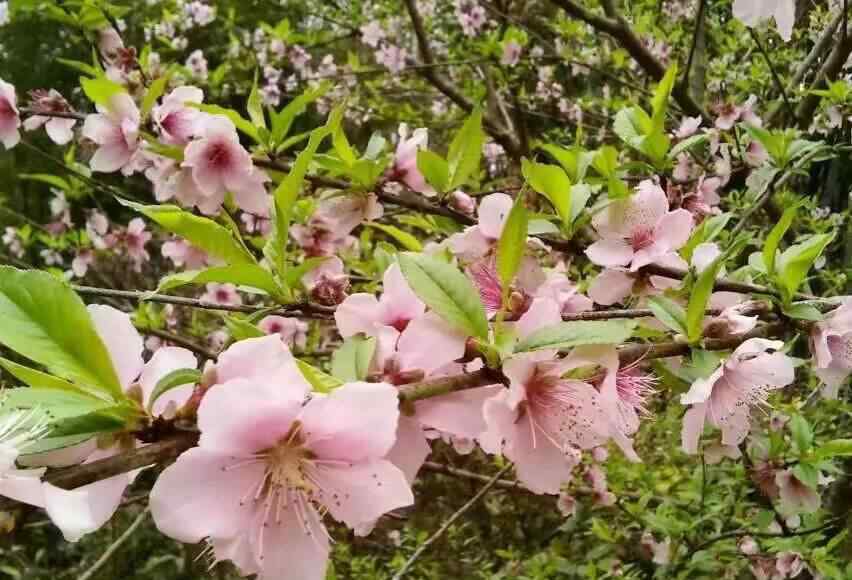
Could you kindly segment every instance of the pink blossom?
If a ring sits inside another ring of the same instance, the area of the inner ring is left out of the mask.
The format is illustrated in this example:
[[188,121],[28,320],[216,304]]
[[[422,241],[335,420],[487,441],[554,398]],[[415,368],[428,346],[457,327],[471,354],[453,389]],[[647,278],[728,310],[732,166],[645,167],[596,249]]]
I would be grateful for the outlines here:
[[396,388],[382,383],[349,383],[326,396],[315,394],[306,401],[311,387],[297,369],[294,358],[279,339],[268,337],[238,342],[222,355],[217,371],[220,383],[208,390],[198,410],[199,446],[186,452],[161,474],[151,493],[151,512],[160,531],[182,542],[195,543],[207,538],[216,560],[232,560],[244,574],[258,574],[259,580],[296,577],[308,580],[324,579],[330,540],[321,520],[325,513],[353,528],[360,529],[390,510],[412,504],[414,498],[402,472],[384,457],[394,443],[399,416]]
[[741,553],[748,556],[752,556],[758,554],[760,549],[759,546],[754,538],[750,536],[743,536],[738,542],[738,548]]
[[348,289],[350,284],[349,277],[345,272],[344,264],[338,257],[334,256],[326,259],[318,266],[308,272],[302,277],[301,282],[313,301],[319,304],[327,306],[335,306],[342,303],[346,299]]
[[709,177],[702,175],[696,183],[695,190],[685,195],[681,202],[681,207],[689,211],[699,220],[706,216],[719,212],[717,207],[720,202],[720,198],[717,192],[722,183],[721,179],[717,177]]
[[205,57],[203,51],[199,50],[195,50],[190,54],[185,63],[187,68],[191,71],[193,78],[204,82],[208,76],[208,62]]
[[194,103],[201,103],[203,99],[203,91],[195,87],[187,86],[181,86],[173,90],[163,99],[162,103],[152,109],[151,116],[159,131],[161,140],[165,143],[171,145],[186,145],[195,134],[199,120],[203,114],[200,110],[186,105]]
[[378,327],[389,326],[401,332],[414,319],[424,313],[426,307],[410,288],[398,265],[394,263],[388,267],[383,278],[383,293],[378,300],[373,294],[358,293],[348,296],[338,307],[335,313],[335,319],[340,334],[345,338],[360,333],[373,337],[377,332]]
[[428,132],[426,128],[415,129],[409,138],[408,126],[403,123],[398,128],[399,139],[395,155],[394,164],[390,172],[391,179],[402,182],[411,190],[430,197],[438,193],[427,182],[417,166],[417,150],[428,148]]
[[150,259],[150,256],[144,246],[152,239],[152,234],[146,230],[146,224],[142,218],[134,218],[129,222],[123,237],[125,249],[127,255],[133,263],[136,270],[139,271],[141,264]]
[[667,537],[662,541],[658,542],[651,533],[646,531],[642,534],[641,541],[642,546],[649,552],[653,563],[661,566],[668,565],[671,560],[671,540]]
[[97,105],[98,114],[87,115],[82,131],[83,136],[96,143],[98,147],[89,164],[94,172],[114,172],[120,170],[127,175],[134,171],[133,161],[139,145],[140,112],[130,95],[126,93],[120,93],[113,96],[107,106]]
[[27,469],[17,468],[15,464],[21,454],[31,443],[36,442],[44,436],[48,430],[44,420],[35,412],[14,411],[0,414],[0,496],[43,508],[44,502],[40,479],[44,472],[45,468]]
[[797,478],[793,470],[789,468],[775,473],[775,482],[779,490],[780,508],[784,514],[812,513],[818,510],[821,504],[821,498],[818,492]]
[[406,49],[390,44],[383,44],[375,53],[376,62],[387,68],[392,74],[398,74],[406,68],[406,62],[408,54]]
[[733,0],[733,16],[749,27],[755,27],[762,21],[770,18],[774,19],[779,34],[785,42],[791,40],[795,19],[796,6],[794,0]]
[[[618,303],[623,303],[632,296],[650,296],[659,294],[668,289],[679,287],[679,281],[661,276],[647,275],[637,272],[632,272],[624,268],[606,268],[592,282],[588,290],[588,295],[595,303],[608,306]],[[686,269],[687,263],[675,253],[671,253],[656,262],[661,265]]]
[[340,238],[344,238],[365,221],[372,221],[381,218],[384,212],[384,208],[379,202],[375,194],[369,193],[364,195],[358,194],[343,196],[334,196],[321,201],[314,215],[317,219],[333,228],[336,236]]
[[307,337],[308,325],[304,322],[296,318],[275,315],[271,315],[263,318],[258,324],[258,328],[266,334],[272,335],[277,334],[285,344],[292,348],[297,347],[301,349],[305,348]]
[[852,372],[852,296],[842,297],[841,305],[830,314],[822,321],[814,325],[810,337],[811,350],[816,374],[825,385],[823,393],[828,398],[837,398],[839,388]]
[[466,262],[472,262],[483,257],[491,251],[499,238],[506,220],[513,204],[512,198],[504,193],[494,193],[484,197],[481,201],[478,210],[478,224],[467,228],[461,233],[450,236],[448,243],[452,252],[462,260]]
[[88,217],[86,223],[86,232],[95,249],[105,249],[107,244],[103,237],[107,235],[109,227],[109,219],[103,212],[97,211],[93,211]]
[[567,518],[575,516],[577,511],[577,503],[575,498],[571,495],[564,492],[560,492],[556,504],[558,510],[563,517]]
[[722,308],[721,313],[717,316],[712,317],[704,321],[704,335],[708,337],[721,338],[728,338],[745,334],[755,328],[759,319],[757,315],[748,316],[744,313],[751,309],[757,304],[755,301],[745,300],[745,296],[737,293],[727,292],[716,292],[711,295],[710,304],[711,308]]
[[776,564],[776,569],[781,578],[794,578],[800,575],[805,566],[800,553],[790,551],[785,551],[777,553]]
[[602,239],[591,245],[586,251],[587,256],[595,263],[606,267],[627,266],[634,272],[644,266],[664,259],[685,244],[692,230],[693,224],[692,214],[683,209],[669,211],[667,195],[660,187],[649,180],[640,183],[635,194],[628,199],[614,201],[593,218],[593,224]]
[[21,124],[19,113],[16,104],[16,96],[15,87],[11,84],[4,81],[0,78],[0,141],[7,150],[13,148],[20,141],[20,135],[19,128]]
[[221,207],[221,202],[218,196],[209,196],[200,190],[193,176],[193,168],[180,166],[176,160],[159,156],[150,156],[154,163],[145,171],[145,175],[152,183],[154,187],[154,195],[158,202],[164,202],[174,198],[183,206],[188,207],[196,206],[203,214],[212,215],[217,214]]
[[18,258],[22,258],[25,252],[20,235],[19,234],[17,228],[11,226],[7,226],[2,237],[2,241],[12,255]]
[[263,184],[270,179],[253,165],[250,154],[240,144],[236,129],[230,120],[222,116],[207,116],[199,124],[198,134],[200,138],[193,141],[185,148],[185,159],[182,166],[192,168],[192,176],[201,193],[217,205],[221,205],[227,192],[232,192],[240,209],[261,215],[268,215],[268,196]]
[[161,252],[162,256],[171,260],[175,267],[180,268],[184,267],[188,270],[197,270],[205,268],[216,262],[216,260],[212,260],[206,252],[190,244],[186,240],[179,238],[175,238],[163,243],[161,247]]
[[361,41],[367,45],[374,48],[378,47],[380,41],[384,39],[386,34],[380,23],[375,20],[373,20],[360,28],[361,37]]
[[[65,145],[73,139],[73,128],[78,120],[56,116],[34,114],[25,120],[23,125],[28,132],[44,126],[49,138],[58,145]],[[39,90],[31,91],[31,100],[30,109],[37,113],[46,113],[50,114],[61,113],[71,113],[72,109],[62,95],[53,88],[49,91]]]
[[472,197],[460,190],[456,190],[450,194],[448,201],[449,205],[458,212],[471,216],[475,214],[476,210],[476,203]]
[[521,45],[513,40],[504,43],[500,63],[506,66],[515,66],[519,62],[523,49]]
[[794,380],[794,368],[791,359],[779,351],[784,342],[753,338],[745,341],[708,377],[694,381],[688,392],[681,396],[681,403],[691,406],[684,415],[682,435],[683,450],[689,453],[696,453],[705,421],[722,430],[722,444],[727,445],[737,445],[744,440],[750,429],[750,412],[752,407],[764,406],[771,391],[786,386]]
[[206,292],[199,298],[203,301],[215,304],[236,306],[242,304],[242,299],[240,295],[237,291],[235,285],[228,283],[208,283],[206,286]]
[[699,115],[695,117],[683,117],[679,126],[673,135],[678,139],[685,139],[695,134],[702,123],[702,119]]
[[769,154],[763,145],[758,140],[752,140],[747,147],[744,156],[746,163],[752,167],[761,167],[769,161]]
[[74,276],[78,278],[83,278],[87,273],[89,267],[95,262],[95,253],[90,249],[80,249],[72,261],[71,270]]

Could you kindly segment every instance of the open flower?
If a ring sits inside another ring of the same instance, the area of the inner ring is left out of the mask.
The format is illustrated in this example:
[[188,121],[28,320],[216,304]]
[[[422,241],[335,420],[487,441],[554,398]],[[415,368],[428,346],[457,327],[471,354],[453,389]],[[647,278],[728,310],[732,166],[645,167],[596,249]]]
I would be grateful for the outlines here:
[[477,212],[478,216],[478,225],[467,227],[463,232],[450,236],[448,243],[451,250],[457,257],[466,262],[473,262],[487,255],[496,245],[513,204],[512,198],[504,193],[494,193],[482,198]]
[[425,178],[418,168],[417,163],[417,151],[428,147],[428,130],[424,128],[415,129],[409,138],[408,126],[403,124],[398,128],[399,140],[395,155],[394,163],[391,173],[392,179],[402,182],[411,190],[430,197],[436,195],[436,191],[426,182]]
[[59,145],[65,145],[73,139],[73,128],[78,121],[74,118],[66,118],[58,116],[49,116],[53,113],[72,113],[71,107],[62,95],[53,88],[48,91],[42,90],[31,91],[31,110],[48,114],[46,115],[33,115],[26,119],[23,124],[26,131],[32,131],[44,125],[47,134],[52,141]]
[[203,102],[203,91],[195,87],[187,86],[181,86],[173,90],[163,100],[161,104],[153,108],[151,115],[154,122],[159,130],[161,140],[165,143],[172,145],[186,145],[196,133],[198,122],[203,113],[199,110],[186,104]]
[[189,143],[185,150],[185,157],[182,166],[192,168],[192,176],[202,194],[210,199],[211,204],[219,206],[223,203],[227,192],[233,193],[236,202],[243,210],[260,215],[268,215],[268,198],[264,185],[269,179],[264,173],[254,167],[250,154],[242,147],[234,124],[224,116],[208,115],[199,123],[198,132],[199,138]]
[[[238,342],[216,371],[221,381],[207,392],[198,409],[199,446],[182,454],[175,463],[164,471],[151,492],[151,511],[160,531],[178,540],[193,543],[208,538],[215,560],[231,560],[246,574],[258,574],[259,580],[275,580],[288,577],[312,580],[325,579],[330,540],[321,518],[326,513],[354,529],[370,523],[388,511],[411,504],[414,498],[402,472],[384,457],[393,444],[399,415],[396,389],[387,384],[349,383],[327,395],[315,395],[305,402],[311,390],[285,345],[275,336]],[[262,366],[266,373],[251,372]]]
[[397,264],[392,264],[386,271],[383,278],[383,293],[378,300],[373,294],[358,293],[348,296],[338,307],[335,313],[335,319],[341,336],[348,337],[359,333],[374,336],[380,326],[390,326],[402,332],[410,321],[422,314],[426,307],[411,289]]
[[99,145],[89,164],[94,172],[114,172],[119,170],[128,175],[134,170],[134,157],[138,149],[139,141],[140,112],[131,96],[125,92],[112,96],[107,106],[97,105],[98,113],[87,116],[82,129],[82,135]]
[[765,405],[770,392],[790,384],[794,379],[794,369],[792,361],[787,355],[776,351],[783,346],[783,342],[756,338],[745,340],[709,377],[693,382],[688,392],[681,396],[681,403],[691,405],[683,419],[682,439],[683,449],[688,453],[696,453],[705,422],[709,421],[714,426],[722,430],[722,445],[737,445],[744,440],[750,430],[750,413],[752,407]]
[[762,21],[770,18],[774,19],[779,35],[786,41],[791,40],[795,17],[795,0],[733,0],[733,15],[744,24],[749,27],[754,27]]
[[12,148],[17,145],[20,139],[20,135],[19,128],[21,124],[19,113],[16,104],[16,97],[15,86],[0,79],[0,140],[7,150]]
[[814,325],[810,338],[815,367],[815,372],[825,384],[824,395],[828,398],[837,398],[838,390],[843,381],[852,373],[852,296],[843,297],[840,307],[835,310],[824,320]]
[[593,224],[602,239],[591,245],[585,252],[594,263],[607,267],[630,266],[630,271],[635,271],[645,265],[660,261],[680,248],[688,239],[693,227],[693,218],[689,211],[682,209],[670,211],[667,196],[661,188],[648,179],[639,184],[636,193],[627,199],[614,201],[593,218]]

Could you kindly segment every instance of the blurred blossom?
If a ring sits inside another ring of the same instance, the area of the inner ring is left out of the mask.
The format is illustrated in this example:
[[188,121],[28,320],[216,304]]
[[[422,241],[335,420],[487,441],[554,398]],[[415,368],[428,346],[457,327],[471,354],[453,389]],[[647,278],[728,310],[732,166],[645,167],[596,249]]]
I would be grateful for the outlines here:
[[374,20],[360,27],[361,41],[371,47],[376,48],[385,37],[385,32],[378,21]]

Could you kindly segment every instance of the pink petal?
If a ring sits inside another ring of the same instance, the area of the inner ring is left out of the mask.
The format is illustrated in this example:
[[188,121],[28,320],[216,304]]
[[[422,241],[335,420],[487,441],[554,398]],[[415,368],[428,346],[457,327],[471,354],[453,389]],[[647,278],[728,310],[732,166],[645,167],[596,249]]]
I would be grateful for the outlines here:
[[144,341],[133,325],[129,315],[110,306],[102,305],[89,305],[87,308],[95,329],[109,353],[119,381],[123,388],[127,388],[138,378],[143,366],[142,354],[144,349]]
[[121,502],[125,489],[134,479],[136,473],[119,475],[71,490],[65,490],[45,482],[43,485],[45,508],[52,521],[62,532],[65,539],[70,542],[76,542],[85,535],[99,529],[112,517]]
[[240,500],[262,481],[265,467],[264,463],[246,463],[239,467],[233,468],[241,459],[200,448],[194,448],[182,454],[174,464],[165,469],[156,482],[150,494],[150,508],[157,527],[161,532],[182,542],[195,543],[206,537],[229,537],[239,534],[248,524],[256,505],[251,501],[242,506]]
[[300,417],[303,427],[307,446],[321,459],[355,462],[381,458],[389,451],[394,444],[399,416],[398,405],[398,390],[389,384],[356,382],[346,384],[324,397],[316,396],[307,403]]
[[296,399],[302,400],[313,389],[298,369],[294,358],[289,349],[276,334],[239,341],[233,344],[219,356],[216,368],[217,383],[223,383],[236,378],[255,380],[267,383],[279,384],[281,393],[285,400]]
[[420,423],[417,419],[403,415],[401,415],[398,424],[395,444],[384,458],[398,467],[403,473],[409,484],[413,483],[418,472],[431,450]]
[[[187,349],[167,346],[157,350],[142,371],[139,382],[143,392],[143,402],[147,407],[150,398],[159,381],[171,372],[181,369],[195,369],[198,363],[194,354]],[[171,404],[174,410],[183,405],[192,393],[194,385],[188,384],[169,390],[158,398],[152,409],[154,415],[158,416],[165,412]]]
[[606,269],[599,274],[592,282],[587,293],[595,303],[607,306],[622,302],[631,295],[636,278],[626,271],[618,269]]
[[312,580],[325,580],[328,561],[329,545],[328,534],[315,508],[309,502],[301,509],[292,500],[286,507],[282,508],[280,518],[273,517],[266,528],[259,520],[252,527],[251,543],[254,547],[255,557],[260,569],[256,580],[281,580],[285,579]]
[[518,338],[522,340],[542,328],[556,324],[562,321],[561,310],[559,303],[552,299],[548,298],[535,298],[530,307],[520,318],[514,326]]
[[607,267],[625,266],[629,264],[633,258],[634,253],[632,247],[626,243],[623,239],[617,238],[612,238],[608,239],[602,239],[594,243],[585,250],[586,254],[591,261],[596,264]]
[[544,434],[539,431],[533,437],[533,428],[530,423],[528,415],[516,423],[507,438],[507,442],[504,452],[507,457],[514,462],[518,479],[529,489],[535,493],[558,494],[562,484],[569,481],[576,463],[570,455],[563,454]]
[[109,173],[117,171],[127,164],[130,160],[132,155],[129,149],[123,145],[107,144],[98,148],[93,156],[90,160],[90,166],[93,171],[100,172]]
[[666,213],[660,220],[654,230],[655,244],[660,246],[665,252],[679,249],[686,243],[689,238],[693,228],[693,215],[688,210],[682,209],[678,209],[671,212]]
[[504,193],[494,193],[483,198],[480,204],[478,212],[479,228],[486,238],[498,239],[502,232],[503,226],[513,204],[513,199],[508,195]]
[[380,309],[379,302],[374,295],[365,293],[357,293],[349,296],[338,306],[335,312],[335,319],[340,335],[345,338],[361,333],[371,336],[376,334],[376,327],[380,322]]
[[46,131],[51,140],[58,145],[64,145],[68,143],[72,140],[74,135],[72,130],[76,122],[76,119],[53,118],[46,123]]
[[417,420],[431,428],[460,437],[472,439],[479,437],[486,428],[483,409],[485,402],[506,389],[501,385],[490,385],[482,387],[460,391],[416,402],[415,407]]
[[[421,369],[428,375],[435,370],[464,356],[467,337],[448,324],[439,316],[433,312],[428,312],[411,321],[399,337],[397,345],[397,351],[401,361],[403,370]],[[428,344],[428,348],[423,347]]]
[[706,403],[702,403],[694,405],[687,410],[683,418],[682,429],[682,447],[684,451],[689,454],[695,454],[698,450],[698,445],[704,426],[706,411]]
[[30,505],[38,507],[44,507],[44,491],[41,477],[44,473],[44,469],[14,469],[4,472],[0,478],[0,496]]
[[393,263],[386,270],[383,277],[383,292],[380,302],[382,309],[382,322],[388,325],[395,326],[397,321],[411,321],[425,311],[425,305],[417,296],[409,285],[397,263]]

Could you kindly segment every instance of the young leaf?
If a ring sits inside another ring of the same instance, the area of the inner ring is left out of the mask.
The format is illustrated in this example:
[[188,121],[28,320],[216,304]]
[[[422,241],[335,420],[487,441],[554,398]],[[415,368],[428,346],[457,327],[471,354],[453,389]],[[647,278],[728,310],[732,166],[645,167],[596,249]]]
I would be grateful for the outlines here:
[[145,215],[165,229],[184,238],[193,245],[204,250],[210,255],[221,259],[230,265],[237,264],[256,264],[256,260],[232,234],[228,229],[210,219],[194,215],[174,205],[144,205],[119,198],[120,203]]
[[815,307],[809,304],[798,303],[800,304],[793,304],[782,309],[783,313],[789,318],[812,321],[820,321],[824,319],[823,314]]
[[331,367],[333,376],[344,382],[362,381],[366,379],[376,346],[376,339],[372,337],[365,337],[358,335],[346,339],[340,347],[333,353]]
[[566,228],[570,228],[573,221],[572,196],[571,182],[563,169],[559,166],[544,164],[522,159],[522,173],[527,182],[533,189],[546,197],[555,208]]
[[795,217],[798,210],[798,203],[786,209],[778,222],[769,233],[766,238],[763,250],[763,259],[766,270],[769,275],[773,275],[775,271],[775,261],[779,245],[784,235],[791,225]]
[[289,103],[279,112],[272,117],[272,129],[270,139],[272,143],[279,144],[288,134],[292,124],[295,118],[304,112],[309,104],[321,97],[330,89],[332,83],[324,82],[316,87],[308,90],[295,98]]
[[516,347],[516,352],[520,352],[551,349],[562,350],[584,345],[599,344],[619,344],[630,338],[636,325],[634,320],[608,320],[606,321],[581,321],[563,322],[540,329],[520,342]]
[[328,374],[312,365],[300,359],[296,359],[296,363],[303,376],[312,385],[314,392],[328,393],[345,383],[334,376]]
[[423,175],[428,183],[439,192],[443,193],[448,190],[449,178],[449,164],[439,155],[426,149],[419,149],[417,152],[417,165],[418,169]]
[[163,292],[178,287],[190,284],[205,284],[210,282],[229,283],[241,286],[246,286],[260,290],[274,297],[280,292],[272,275],[266,270],[256,264],[236,264],[231,266],[214,267],[198,271],[186,271],[166,276],[160,280],[157,292]]
[[793,441],[799,453],[802,454],[810,450],[813,443],[813,431],[808,421],[800,415],[794,415],[791,419],[789,425]]
[[[103,394],[95,390],[91,391],[82,386],[79,386],[60,378],[19,364],[4,358],[0,358],[0,365],[16,378],[32,388],[41,388],[72,391],[72,392],[101,397]],[[2,401],[2,396],[0,396],[0,401]]]
[[814,452],[815,457],[819,460],[827,459],[841,456],[845,457],[852,456],[852,439],[834,439],[836,440],[829,441],[819,446]]
[[665,116],[668,108],[668,104],[675,82],[677,75],[677,64],[673,64],[667,71],[657,86],[652,101],[652,122],[655,130],[660,131],[664,130]]
[[834,234],[820,234],[812,236],[805,241],[790,247],[780,255],[777,263],[778,275],[782,290],[787,298],[791,299],[806,277],[809,270],[828,244],[833,240]]
[[488,321],[478,293],[468,278],[455,267],[436,258],[422,254],[404,253],[399,255],[399,264],[404,275],[416,295],[446,321],[468,335],[484,340],[488,340]]
[[506,290],[510,287],[520,267],[526,247],[526,241],[528,233],[528,212],[525,205],[524,196],[521,192],[517,197],[508,215],[500,237],[497,244],[496,265],[502,288]]
[[164,394],[172,389],[186,385],[196,384],[200,381],[202,374],[200,370],[189,368],[177,369],[163,376],[158,382],[150,396],[147,409],[150,413],[157,399]]
[[648,306],[658,320],[674,331],[685,336],[687,335],[686,320],[686,313],[682,306],[670,299],[663,296],[653,296],[648,299]]
[[150,85],[143,99],[141,107],[141,113],[142,117],[146,117],[150,112],[156,103],[156,102],[164,93],[170,76],[166,74],[154,80]]
[[104,106],[108,106],[112,98],[116,95],[122,93],[126,93],[126,89],[121,85],[110,80],[105,77],[99,77],[97,78],[81,78],[80,83],[84,93],[93,103]]
[[452,190],[462,185],[478,170],[481,156],[484,137],[482,129],[482,111],[476,107],[453,139],[449,147],[447,158],[450,178],[447,190]]
[[417,237],[399,228],[392,225],[383,224],[375,222],[366,224],[387,234],[401,244],[407,250],[415,252],[422,252],[422,246]]
[[97,332],[84,304],[68,284],[45,272],[20,270],[6,266],[0,267],[0,343],[35,362],[45,366],[51,373],[97,391],[106,396],[122,400],[123,392],[109,353]]
[[253,86],[247,102],[247,112],[251,121],[257,129],[266,128],[266,121],[263,109],[263,104],[257,85],[257,76],[256,73]]
[[706,308],[713,290],[716,279],[726,259],[726,254],[722,254],[709,265],[699,274],[691,292],[686,313],[686,321],[687,337],[691,344],[701,339],[703,329],[703,324]]

